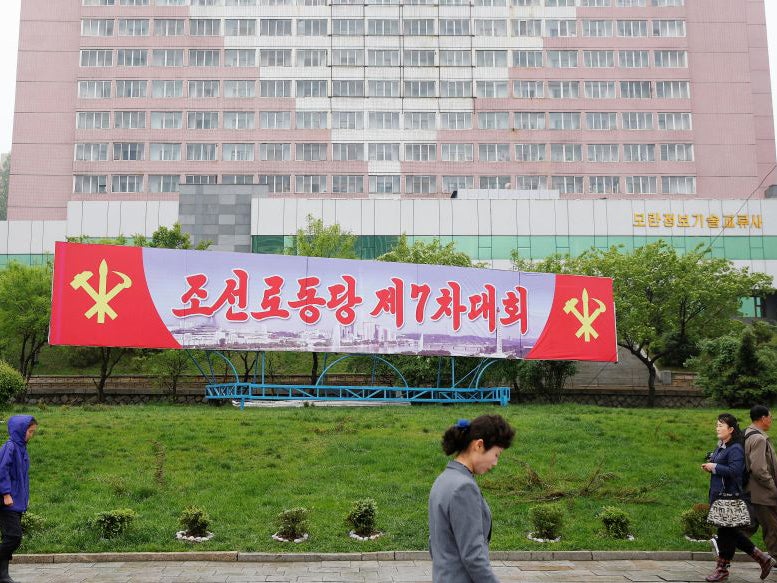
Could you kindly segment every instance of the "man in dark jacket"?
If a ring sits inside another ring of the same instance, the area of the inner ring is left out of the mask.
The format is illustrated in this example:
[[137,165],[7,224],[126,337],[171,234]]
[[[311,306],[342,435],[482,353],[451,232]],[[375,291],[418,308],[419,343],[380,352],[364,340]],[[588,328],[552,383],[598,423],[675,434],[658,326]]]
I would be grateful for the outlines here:
[[0,507],[0,529],[2,536],[0,543],[0,583],[15,583],[9,574],[9,563],[15,550],[20,546],[22,538],[21,516],[27,509],[29,498],[29,457],[27,451],[27,443],[37,429],[37,423],[34,417],[27,415],[17,415],[9,418],[7,423],[9,439],[0,449],[0,495],[2,495],[2,507]]
[[750,475],[747,487],[758,523],[762,527],[764,541],[768,551],[773,557],[777,550],[777,455],[767,435],[772,423],[772,417],[768,408],[761,405],[755,405],[750,412],[752,423],[745,431],[745,456]]

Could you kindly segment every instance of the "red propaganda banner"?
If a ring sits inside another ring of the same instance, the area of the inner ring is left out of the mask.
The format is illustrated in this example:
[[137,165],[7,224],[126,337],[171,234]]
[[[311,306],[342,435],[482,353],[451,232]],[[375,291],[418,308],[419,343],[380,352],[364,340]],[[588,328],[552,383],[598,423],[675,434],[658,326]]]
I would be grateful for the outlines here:
[[66,243],[56,243],[49,343],[56,345],[298,351],[465,356],[562,360],[617,361],[612,279],[593,277],[367,261]]

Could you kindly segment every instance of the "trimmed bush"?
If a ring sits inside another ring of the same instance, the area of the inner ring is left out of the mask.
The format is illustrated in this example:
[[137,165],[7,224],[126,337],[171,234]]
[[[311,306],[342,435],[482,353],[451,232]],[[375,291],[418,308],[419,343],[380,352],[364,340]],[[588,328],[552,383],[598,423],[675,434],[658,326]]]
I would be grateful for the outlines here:
[[194,506],[190,506],[183,511],[179,519],[179,523],[183,528],[186,536],[206,537],[208,533],[208,528],[210,525],[210,518],[201,508]]
[[45,529],[47,525],[46,521],[42,516],[29,512],[22,513],[21,523],[22,531],[25,536],[29,536],[37,532],[39,532]]
[[299,508],[286,509],[277,515],[275,522],[278,528],[277,535],[285,539],[292,540],[301,538],[308,530],[308,525],[307,521],[309,514],[308,508],[298,507]]
[[25,386],[25,381],[22,375],[13,367],[4,361],[0,360],[0,405],[5,405],[16,397],[24,392]]
[[629,515],[625,511],[620,508],[611,506],[606,506],[599,512],[598,516],[602,521],[606,535],[618,539],[627,539],[631,533],[631,523]]
[[370,536],[376,532],[376,521],[377,505],[374,499],[368,498],[355,501],[349,513],[346,518],[346,523],[351,526],[355,534],[363,537]]
[[538,538],[549,539],[560,538],[564,520],[564,513],[562,507],[557,504],[546,504],[529,508],[529,514],[533,529],[533,535]]
[[130,526],[138,515],[131,509],[117,509],[99,513],[92,521],[92,526],[100,532],[101,537],[107,539],[114,538],[124,533]]
[[716,528],[707,522],[707,516],[710,508],[708,504],[694,504],[692,507],[681,514],[680,518],[683,534],[691,539],[702,540],[710,539],[715,532]]

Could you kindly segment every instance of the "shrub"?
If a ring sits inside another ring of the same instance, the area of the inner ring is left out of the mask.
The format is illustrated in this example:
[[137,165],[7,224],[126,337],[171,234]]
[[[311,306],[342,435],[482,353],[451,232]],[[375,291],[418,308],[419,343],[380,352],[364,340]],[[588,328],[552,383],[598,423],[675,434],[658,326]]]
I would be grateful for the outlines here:
[[555,539],[560,537],[564,519],[564,515],[563,510],[560,505],[554,504],[546,504],[529,508],[530,519],[533,527],[533,532],[535,537],[546,539]]
[[210,523],[210,517],[200,508],[195,506],[191,506],[184,509],[179,519],[179,523],[183,527],[185,535],[190,536],[202,537],[207,536]]
[[286,509],[277,515],[275,522],[278,528],[277,535],[288,540],[292,540],[300,538],[307,533],[308,526],[307,521],[309,514],[308,508],[298,507],[299,508]]
[[703,540],[711,538],[715,531],[715,527],[711,525],[707,522],[707,516],[709,512],[709,504],[694,504],[691,508],[683,512],[680,517],[683,534],[690,538],[698,540]]
[[22,530],[24,535],[29,536],[46,528],[46,521],[42,516],[29,512],[22,513],[21,524]]
[[6,404],[24,391],[25,385],[25,381],[22,375],[13,367],[4,361],[0,360],[0,405]]
[[630,518],[628,514],[623,510],[617,507],[608,506],[603,508],[598,515],[603,524],[605,533],[612,538],[623,539],[628,538],[631,529]]
[[131,509],[117,509],[112,511],[102,512],[96,515],[92,522],[92,526],[100,531],[101,537],[106,539],[113,538],[120,535],[126,531],[138,515]]
[[370,536],[376,532],[376,521],[377,505],[374,499],[369,498],[355,501],[349,513],[346,518],[346,523],[351,526],[355,534],[362,536]]

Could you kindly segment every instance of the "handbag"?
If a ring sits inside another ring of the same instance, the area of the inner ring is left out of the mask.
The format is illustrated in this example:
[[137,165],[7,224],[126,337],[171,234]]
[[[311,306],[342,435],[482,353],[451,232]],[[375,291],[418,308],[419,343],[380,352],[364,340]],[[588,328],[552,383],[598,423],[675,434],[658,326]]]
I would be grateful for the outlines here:
[[720,527],[740,528],[750,526],[752,522],[749,506],[745,495],[740,492],[732,493],[725,492],[725,480],[723,480],[724,491],[719,494],[717,499],[711,504],[707,518],[707,522],[715,526]]

